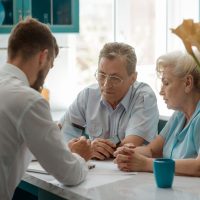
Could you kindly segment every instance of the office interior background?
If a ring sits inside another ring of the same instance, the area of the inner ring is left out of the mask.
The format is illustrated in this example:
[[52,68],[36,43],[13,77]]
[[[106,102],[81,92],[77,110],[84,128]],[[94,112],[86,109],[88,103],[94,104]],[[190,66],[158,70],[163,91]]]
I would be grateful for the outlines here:
[[[171,32],[170,28],[174,28],[181,24],[184,19],[192,19],[196,22],[199,21],[199,9],[200,7],[199,0],[110,0],[79,0],[79,33],[55,33],[56,38],[60,48],[60,52],[54,63],[54,67],[50,72],[46,80],[45,85],[50,91],[50,105],[53,112],[59,113],[58,118],[63,114],[66,109],[74,99],[80,90],[89,85],[96,82],[94,75],[98,65],[98,56],[99,52],[105,43],[114,41],[127,43],[134,46],[138,60],[137,64],[138,80],[148,83],[153,89],[157,96],[160,115],[165,116],[170,116],[173,111],[168,109],[159,94],[160,86],[160,81],[157,77],[155,70],[155,65],[157,57],[169,51],[185,49],[180,39]],[[2,34],[0,37],[0,44],[1,50],[0,63],[6,62],[6,50],[8,34]]]

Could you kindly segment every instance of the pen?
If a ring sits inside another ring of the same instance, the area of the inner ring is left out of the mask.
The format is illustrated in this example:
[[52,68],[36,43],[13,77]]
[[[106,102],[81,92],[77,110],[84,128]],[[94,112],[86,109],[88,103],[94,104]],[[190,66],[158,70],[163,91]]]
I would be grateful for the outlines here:
[[28,172],[29,172],[42,174],[46,174],[47,175],[49,173],[44,170],[30,169],[25,170]]
[[95,164],[90,164],[89,166],[88,164],[88,169],[92,169],[95,168]]
[[83,131],[85,130],[85,127],[79,125],[74,123],[72,123],[72,126],[79,129]]
[[95,164],[94,164],[89,161],[87,163],[88,169],[92,169],[95,168]]

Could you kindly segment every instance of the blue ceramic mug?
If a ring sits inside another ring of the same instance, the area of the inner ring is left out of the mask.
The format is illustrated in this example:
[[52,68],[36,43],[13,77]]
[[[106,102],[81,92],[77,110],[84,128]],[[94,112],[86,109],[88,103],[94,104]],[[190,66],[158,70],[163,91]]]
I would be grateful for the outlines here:
[[153,161],[153,170],[156,183],[159,188],[171,188],[173,183],[174,176],[175,170],[175,161],[171,159],[163,158],[158,158]]

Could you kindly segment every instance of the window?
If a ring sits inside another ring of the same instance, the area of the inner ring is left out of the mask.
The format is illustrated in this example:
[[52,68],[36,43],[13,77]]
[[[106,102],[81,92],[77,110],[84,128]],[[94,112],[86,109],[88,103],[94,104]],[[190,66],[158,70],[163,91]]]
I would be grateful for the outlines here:
[[51,70],[49,74],[45,83],[46,87],[50,89],[50,99],[51,109],[55,111],[65,110],[67,107],[73,100],[81,89],[90,84],[96,82],[94,75],[97,68],[98,58],[99,51],[106,42],[114,41],[113,34],[113,0],[80,0],[80,32],[75,34],[55,34],[57,40],[60,47],[60,51],[59,55],[54,64],[55,67]]
[[51,103],[52,109],[65,109],[72,101],[83,87],[95,82],[94,74],[97,67],[98,57],[99,51],[106,42],[114,41],[125,42],[135,47],[136,52],[138,59],[138,63],[137,68],[139,81],[147,82],[153,89],[157,95],[160,114],[168,116],[173,112],[168,110],[159,94],[160,86],[160,81],[156,78],[155,63],[158,56],[172,50],[184,48],[179,38],[170,32],[170,28],[174,28],[181,23],[183,19],[190,18],[194,19],[194,21],[198,21],[199,15],[199,0],[138,0],[80,0],[80,33],[76,34],[68,34],[67,36],[59,35],[55,35],[61,47],[59,56],[56,60],[55,67],[49,75],[46,83],[52,93]]

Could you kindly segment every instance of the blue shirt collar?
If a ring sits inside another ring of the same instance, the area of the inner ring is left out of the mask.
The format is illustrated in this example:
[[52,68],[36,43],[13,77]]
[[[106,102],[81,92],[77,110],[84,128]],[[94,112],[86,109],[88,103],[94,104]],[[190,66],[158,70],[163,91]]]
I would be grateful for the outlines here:
[[[126,110],[127,111],[129,104],[130,99],[134,85],[133,83],[129,88],[129,89],[125,96],[124,97],[119,103],[116,108],[120,106],[121,104]],[[102,98],[102,95],[101,98],[100,103],[106,106],[107,107],[108,107],[108,103]]]
[[199,102],[198,102],[194,113],[193,114],[192,118],[194,118],[200,111],[200,99]]
[[[179,126],[179,130],[184,130],[185,128],[186,127],[190,126],[191,123],[193,119],[197,116],[200,111],[200,100],[197,104],[196,108],[190,120],[187,125],[182,129],[183,126],[185,122],[185,116],[183,112],[176,111],[177,113],[178,120],[179,122],[177,126]],[[180,135],[182,134],[177,134]]]
[[126,94],[122,100],[121,100],[120,104],[123,105],[123,106],[126,110],[127,112],[128,106],[131,104],[129,102],[131,98],[130,98],[132,93],[133,87],[133,83],[129,88],[128,92]]

